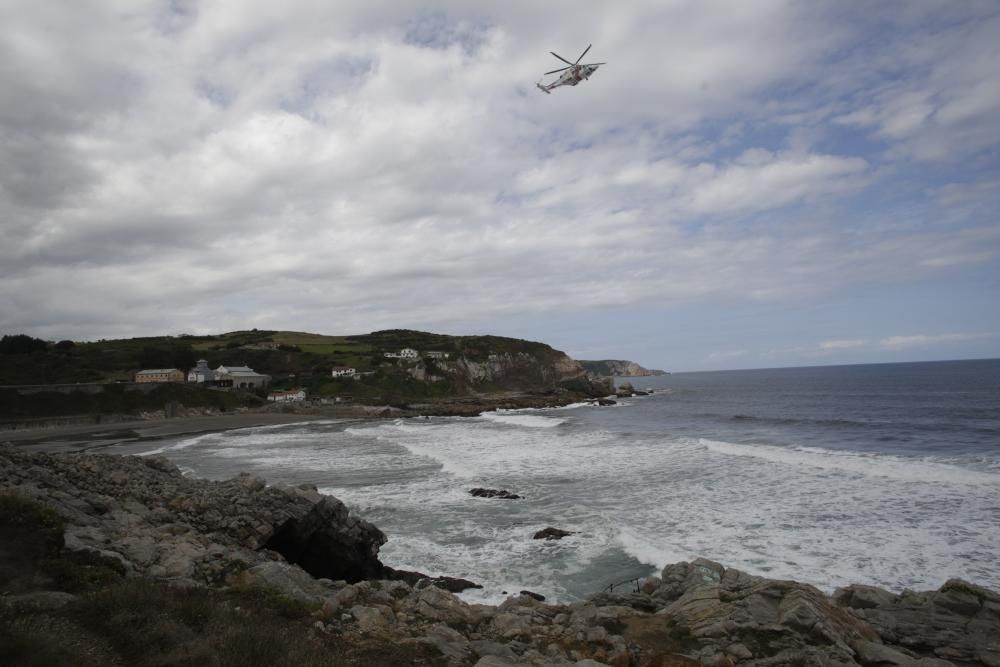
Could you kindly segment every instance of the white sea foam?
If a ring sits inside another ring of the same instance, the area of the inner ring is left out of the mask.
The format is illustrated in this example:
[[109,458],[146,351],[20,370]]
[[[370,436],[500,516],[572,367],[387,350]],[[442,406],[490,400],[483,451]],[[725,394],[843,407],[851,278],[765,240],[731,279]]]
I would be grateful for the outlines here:
[[479,417],[500,424],[520,427],[535,428],[553,428],[564,424],[566,420],[538,415],[532,415],[520,413],[508,412],[483,412]]
[[757,458],[788,466],[805,466],[873,477],[905,481],[956,484],[980,484],[1000,486],[1000,474],[973,470],[930,458],[915,459],[876,453],[831,450],[817,447],[799,447],[793,448],[763,445],[736,444],[700,438],[699,442],[713,452],[734,456]]
[[199,436],[185,439],[170,445],[165,445],[148,451],[136,453],[135,455],[141,457],[163,454],[183,449],[201,444],[207,439],[213,437],[214,434],[207,434]]
[[[755,573],[804,581],[828,589],[853,582],[899,588],[934,589],[950,576],[960,576],[993,587],[1000,586],[994,555],[1000,552],[1000,534],[995,521],[998,476],[985,466],[973,470],[969,460],[922,459],[821,449],[744,445],[707,439],[605,432],[583,425],[584,421],[519,412],[496,415],[558,422],[562,429],[488,418],[384,421],[290,429],[277,433],[254,431],[189,439],[165,454],[202,473],[230,476],[248,467],[271,481],[308,481],[345,501],[356,513],[379,526],[390,538],[380,555],[391,566],[468,578],[485,585],[485,590],[463,594],[466,599],[496,602],[525,588],[557,600],[571,600],[626,578],[626,573],[702,556]],[[471,486],[506,488],[525,497],[515,502],[470,497]],[[576,533],[558,542],[534,541],[529,535],[549,525]]]

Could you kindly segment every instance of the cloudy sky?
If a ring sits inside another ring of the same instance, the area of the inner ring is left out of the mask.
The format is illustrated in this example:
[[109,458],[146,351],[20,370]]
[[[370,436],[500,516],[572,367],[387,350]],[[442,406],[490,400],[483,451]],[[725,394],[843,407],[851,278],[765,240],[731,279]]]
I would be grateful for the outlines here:
[[[267,328],[346,334],[405,327],[455,334],[490,333],[545,341],[577,358],[627,358],[671,371],[1000,356],[1000,5],[991,0],[875,2],[678,0],[501,2],[85,0],[63,3],[7,0],[0,7],[0,332],[74,340]],[[549,50],[572,60],[592,42],[586,61],[608,61],[590,81],[545,95],[534,86],[543,72],[561,66]]]

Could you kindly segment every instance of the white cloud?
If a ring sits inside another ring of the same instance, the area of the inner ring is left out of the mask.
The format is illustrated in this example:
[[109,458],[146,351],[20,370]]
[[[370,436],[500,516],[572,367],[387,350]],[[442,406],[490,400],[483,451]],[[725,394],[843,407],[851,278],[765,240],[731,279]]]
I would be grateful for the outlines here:
[[707,355],[706,359],[711,362],[722,362],[731,361],[745,357],[748,353],[748,350],[729,350],[712,352]]
[[865,347],[870,343],[864,339],[841,339],[837,340],[821,341],[818,346],[821,351],[839,351],[856,349]]
[[[895,49],[924,30],[900,23],[873,63],[906,76],[844,75],[866,35],[832,3],[596,2],[580,13],[573,3],[524,3],[472,10],[467,3],[338,2],[336,7],[304,0],[288,5],[114,3],[96,1],[53,9],[34,3],[0,9],[0,86],[9,93],[0,111],[0,328],[62,338],[217,330],[253,325],[347,332],[394,326],[441,328],[466,322],[636,304],[808,300],[860,286],[891,285],[996,261],[1000,248],[990,187],[970,188],[957,173],[938,192],[927,217],[942,217],[904,232],[888,228],[893,212],[860,213],[853,199],[891,184],[893,159],[830,143],[831,118],[878,133],[897,153],[931,149],[919,143],[930,127],[937,147],[956,141],[953,158],[960,162],[976,145],[995,146],[987,31],[965,22],[919,49]],[[587,83],[546,96],[532,87],[540,72],[555,66],[549,49],[571,57],[592,41],[591,57],[609,62]]]
[[925,335],[903,335],[887,337],[880,340],[879,344],[882,348],[894,351],[918,348],[926,348],[936,345],[977,340],[993,337],[992,335],[986,334],[948,333],[947,334]]

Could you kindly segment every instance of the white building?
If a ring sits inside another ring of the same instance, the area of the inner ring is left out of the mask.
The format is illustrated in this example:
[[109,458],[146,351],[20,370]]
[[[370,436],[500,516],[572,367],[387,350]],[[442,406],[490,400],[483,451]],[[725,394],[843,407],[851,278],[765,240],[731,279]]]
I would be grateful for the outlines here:
[[424,353],[426,357],[434,359],[448,359],[450,355],[448,352],[438,351],[428,351]]
[[187,379],[188,382],[197,383],[214,382],[216,378],[215,372],[209,368],[205,359],[201,359],[197,361],[197,365],[188,372]]
[[264,387],[270,382],[270,376],[257,373],[248,367],[244,366],[220,366],[215,370],[216,380],[222,382],[232,381],[232,388],[243,389],[251,389]]
[[357,372],[355,368],[351,367],[338,367],[333,368],[331,372],[331,376],[335,378],[342,377],[347,377],[352,378],[356,376]]
[[279,402],[301,402],[306,400],[306,393],[304,389],[292,389],[285,391],[273,391],[268,396],[268,401]]
[[397,353],[391,352],[384,353],[384,357],[388,358],[415,359],[419,357],[418,351],[410,348],[404,348]]

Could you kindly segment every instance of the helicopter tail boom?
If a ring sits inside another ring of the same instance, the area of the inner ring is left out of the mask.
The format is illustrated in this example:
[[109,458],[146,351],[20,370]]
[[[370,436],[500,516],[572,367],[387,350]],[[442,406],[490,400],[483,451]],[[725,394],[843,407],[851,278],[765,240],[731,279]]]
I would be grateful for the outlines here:
[[548,88],[544,87],[540,82],[535,84],[539,89],[547,94],[551,94],[551,92]]

